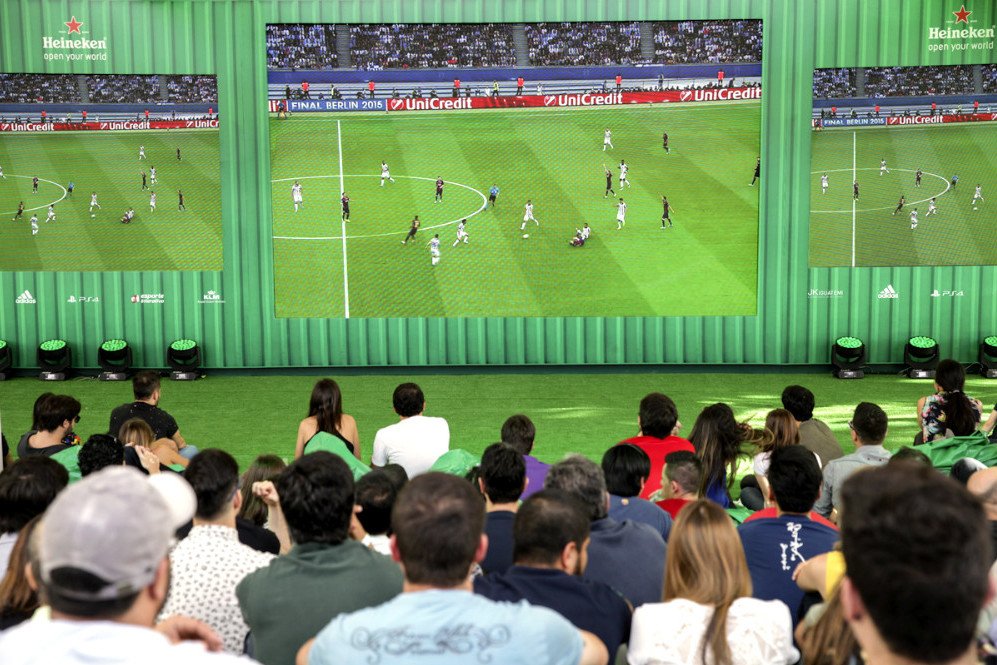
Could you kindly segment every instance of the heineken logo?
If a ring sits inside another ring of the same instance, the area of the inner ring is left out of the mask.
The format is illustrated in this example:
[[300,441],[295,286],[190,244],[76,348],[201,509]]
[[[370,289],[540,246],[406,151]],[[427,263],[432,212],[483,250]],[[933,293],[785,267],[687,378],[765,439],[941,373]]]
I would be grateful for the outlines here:
[[82,60],[107,60],[107,37],[93,38],[89,30],[84,29],[86,22],[78,20],[76,16],[72,15],[69,21],[62,21],[65,28],[58,31],[58,36],[49,35],[42,37],[44,56],[44,60],[61,60],[65,61]]

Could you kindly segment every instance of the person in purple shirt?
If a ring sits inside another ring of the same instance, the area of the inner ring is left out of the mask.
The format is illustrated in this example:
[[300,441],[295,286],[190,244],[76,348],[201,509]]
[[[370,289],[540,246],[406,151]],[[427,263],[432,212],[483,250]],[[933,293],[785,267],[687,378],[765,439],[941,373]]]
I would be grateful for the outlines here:
[[601,464],[610,498],[609,517],[618,521],[630,520],[646,524],[654,529],[667,542],[672,524],[672,518],[667,512],[657,505],[640,497],[651,470],[650,457],[642,449],[630,444],[622,444],[610,447],[603,456]]
[[813,557],[830,551],[839,539],[839,531],[810,519],[808,515],[816,500],[821,486],[822,474],[813,453],[799,444],[774,450],[771,456],[768,475],[770,500],[774,500],[777,506],[776,517],[764,518],[744,523],[738,528],[752,580],[753,597],[763,600],[779,600],[788,606],[795,621],[804,592],[792,578],[797,566]]
[[533,423],[527,415],[517,414],[508,418],[503,425],[501,431],[501,441],[510,445],[514,448],[523,456],[526,466],[526,476],[528,480],[528,485],[521,498],[524,500],[544,487],[544,481],[551,466],[538,460],[531,455],[533,448],[536,431]]

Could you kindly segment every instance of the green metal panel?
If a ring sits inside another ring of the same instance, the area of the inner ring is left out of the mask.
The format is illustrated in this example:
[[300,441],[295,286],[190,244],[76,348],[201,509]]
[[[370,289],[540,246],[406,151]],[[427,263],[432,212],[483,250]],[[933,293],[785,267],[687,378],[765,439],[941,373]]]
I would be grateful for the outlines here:
[[[969,361],[980,338],[997,330],[997,267],[807,269],[809,199],[811,79],[813,67],[992,63],[995,51],[927,52],[927,27],[943,25],[955,7],[950,0],[475,0],[39,0],[0,1],[0,71],[64,73],[217,73],[220,98],[224,271],[195,273],[0,273],[0,336],[14,343],[18,365],[31,365],[38,341],[62,336],[74,346],[78,363],[95,366],[97,345],[108,336],[128,339],[137,350],[137,364],[161,366],[166,345],[178,336],[200,340],[210,367],[657,363],[826,363],[830,341],[843,334],[857,335],[869,344],[872,362],[899,362],[903,340],[916,333],[938,338],[945,353]],[[264,27],[267,22],[419,22],[745,18],[765,20],[762,146],[764,169],[760,194],[759,313],[757,317],[342,320],[276,319],[274,314]],[[45,62],[41,45],[42,36],[54,35],[73,14],[109,40],[107,62]],[[981,26],[994,25],[997,0],[974,0],[970,8]],[[133,293],[166,293],[164,306],[132,305]],[[929,299],[931,288],[962,288],[964,298]],[[810,289],[843,289],[840,299],[808,299]],[[100,305],[70,305],[68,295],[100,295]],[[875,294],[889,282],[902,298],[884,303]],[[209,288],[225,297],[222,306],[197,303]],[[28,288],[39,304],[15,307],[15,296]]]

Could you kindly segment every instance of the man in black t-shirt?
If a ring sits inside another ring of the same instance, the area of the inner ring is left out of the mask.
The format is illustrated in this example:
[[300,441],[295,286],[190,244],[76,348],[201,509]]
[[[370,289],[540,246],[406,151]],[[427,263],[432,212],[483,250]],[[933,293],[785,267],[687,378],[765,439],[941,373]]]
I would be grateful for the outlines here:
[[133,390],[135,401],[115,408],[110,416],[109,433],[116,437],[123,423],[134,418],[138,418],[146,422],[154,432],[154,440],[165,438],[172,440],[176,445],[179,453],[190,460],[198,452],[196,447],[188,445],[180,433],[176,421],[170,414],[158,407],[160,396],[160,378],[158,372],[147,370],[133,376]]

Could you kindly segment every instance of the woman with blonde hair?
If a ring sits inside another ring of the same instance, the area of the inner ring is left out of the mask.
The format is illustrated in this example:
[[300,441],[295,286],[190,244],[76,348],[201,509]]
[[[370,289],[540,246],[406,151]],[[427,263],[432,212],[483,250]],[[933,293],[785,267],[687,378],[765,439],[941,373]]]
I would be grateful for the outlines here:
[[665,571],[664,602],[642,605],[634,613],[628,656],[629,665],[664,663],[690,665],[787,665],[797,662],[799,654],[793,645],[791,616],[787,607],[779,601],[764,601],[752,598],[751,580],[740,540],[729,515],[713,501],[701,499],[682,508],[672,528]]
[[164,438],[154,440],[154,433],[150,426],[143,420],[139,418],[132,418],[123,423],[117,434],[118,440],[126,446],[142,447],[152,451],[163,465],[178,465],[184,468],[189,464],[189,460],[181,455],[178,450],[177,445],[172,439]]

